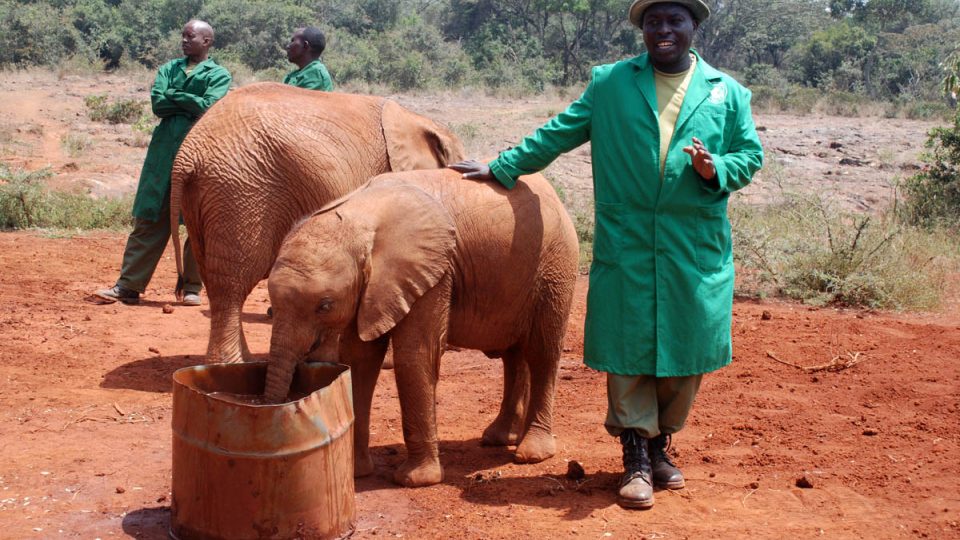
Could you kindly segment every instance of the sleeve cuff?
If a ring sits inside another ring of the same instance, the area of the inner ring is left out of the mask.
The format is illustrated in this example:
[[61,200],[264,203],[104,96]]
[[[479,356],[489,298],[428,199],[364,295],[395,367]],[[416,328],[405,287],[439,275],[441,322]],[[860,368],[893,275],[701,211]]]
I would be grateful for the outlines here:
[[718,159],[714,160],[715,173],[714,178],[710,180],[702,179],[701,186],[710,193],[717,194],[722,193],[726,191],[726,167],[722,160]]
[[507,171],[505,166],[501,163],[499,157],[488,164],[489,167],[492,173],[497,180],[499,182],[508,189],[512,189],[516,184],[517,179]]

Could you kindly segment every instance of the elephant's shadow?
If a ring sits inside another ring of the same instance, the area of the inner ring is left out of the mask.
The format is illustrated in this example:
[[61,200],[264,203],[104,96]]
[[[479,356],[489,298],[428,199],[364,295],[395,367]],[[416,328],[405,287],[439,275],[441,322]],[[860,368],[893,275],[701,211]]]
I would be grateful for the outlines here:
[[[173,386],[172,375],[179,369],[204,364],[206,359],[204,354],[189,355],[153,356],[123,364],[105,374],[100,384],[101,388],[124,389],[160,393],[172,393]],[[254,355],[254,360],[266,359],[261,357],[266,355]]]
[[[596,510],[616,504],[616,491],[621,475],[616,471],[598,471],[578,480],[569,479],[565,475],[536,473],[536,464],[529,467],[530,475],[523,475],[526,466],[512,467],[509,476],[502,475],[500,468],[513,462],[513,452],[505,447],[482,447],[479,439],[439,442],[440,457],[444,470],[444,484],[458,488],[465,502],[485,506],[506,506],[520,504],[558,510],[564,513],[564,520],[578,520],[588,517]],[[391,481],[393,471],[404,460],[405,452],[402,444],[370,447],[376,468],[374,475],[355,479],[356,492],[402,489]]]

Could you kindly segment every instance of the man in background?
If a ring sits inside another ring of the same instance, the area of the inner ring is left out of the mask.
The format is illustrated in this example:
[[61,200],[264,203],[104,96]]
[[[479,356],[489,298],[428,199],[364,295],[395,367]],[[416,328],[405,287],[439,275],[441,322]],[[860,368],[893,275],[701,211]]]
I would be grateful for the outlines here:
[[297,65],[298,69],[285,76],[283,83],[302,88],[325,91],[333,91],[333,84],[325,65],[319,60],[326,47],[326,40],[324,35],[318,28],[310,26],[296,30],[286,48],[288,60]]
[[[133,207],[134,227],[128,238],[122,261],[120,276],[113,287],[96,291],[92,300],[102,303],[114,303],[137,304],[151,278],[171,235],[169,214],[170,194],[170,177],[175,156],[182,142],[194,123],[212,105],[226,94],[232,81],[230,73],[207,55],[214,41],[214,31],[207,22],[192,19],[183,27],[181,45],[184,56],[161,65],[151,90],[152,110],[161,120],[153,133],[142,170]],[[202,284],[196,261],[193,257],[188,238],[184,247],[183,305],[196,306],[201,304],[200,292]]]

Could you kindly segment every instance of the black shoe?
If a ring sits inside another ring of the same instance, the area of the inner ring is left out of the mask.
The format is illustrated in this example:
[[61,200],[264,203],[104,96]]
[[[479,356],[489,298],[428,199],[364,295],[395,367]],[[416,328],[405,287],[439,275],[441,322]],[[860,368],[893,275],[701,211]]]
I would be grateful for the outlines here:
[[139,303],[139,292],[118,285],[111,288],[99,290],[93,293],[96,298],[104,303],[113,303],[117,301],[131,305]]
[[625,472],[621,480],[618,495],[618,504],[625,508],[643,509],[652,507],[654,503],[651,462],[648,452],[647,440],[641,436],[634,429],[628,429],[620,434],[620,440],[623,447],[623,461]]
[[662,434],[648,440],[649,448],[649,453],[652,465],[652,471],[653,485],[659,488],[672,489],[682,489],[685,485],[685,481],[681,471],[677,468],[671,460],[667,452],[671,445],[672,437],[667,434]]

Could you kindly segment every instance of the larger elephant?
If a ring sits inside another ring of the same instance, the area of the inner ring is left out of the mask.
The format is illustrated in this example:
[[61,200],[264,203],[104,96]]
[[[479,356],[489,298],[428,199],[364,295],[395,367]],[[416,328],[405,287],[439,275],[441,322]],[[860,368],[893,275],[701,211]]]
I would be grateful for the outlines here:
[[[373,179],[370,185],[326,207],[294,228],[284,242],[267,285],[275,315],[265,396],[274,402],[286,396],[296,364],[311,351],[333,344],[339,338],[339,358],[351,365],[354,388],[356,475],[368,474],[374,468],[368,450],[371,401],[385,351],[392,344],[407,458],[393,476],[396,482],[409,486],[428,485],[442,480],[437,443],[435,397],[440,358],[447,345],[480,350],[504,360],[506,380],[518,372],[529,371],[529,402],[514,458],[519,462],[538,462],[555,454],[552,419],[555,380],[578,267],[578,243],[575,229],[551,185],[540,175],[527,176],[510,191],[497,184],[463,180],[452,170],[389,173]],[[501,419],[505,429],[510,419],[501,407]],[[512,385],[505,380],[505,398]]]
[[[182,215],[210,302],[211,326],[207,355],[208,362],[237,362],[251,357],[242,331],[241,313],[244,302],[258,282],[267,277],[284,236],[298,219],[358,187],[372,177],[383,172],[442,167],[463,158],[463,146],[450,131],[428,119],[408,111],[391,100],[376,97],[311,91],[274,83],[259,83],[237,89],[218,102],[195,124],[181,146],[172,170],[170,218],[174,225]],[[176,263],[181,265],[179,248]],[[179,247],[174,226],[175,246]]]

